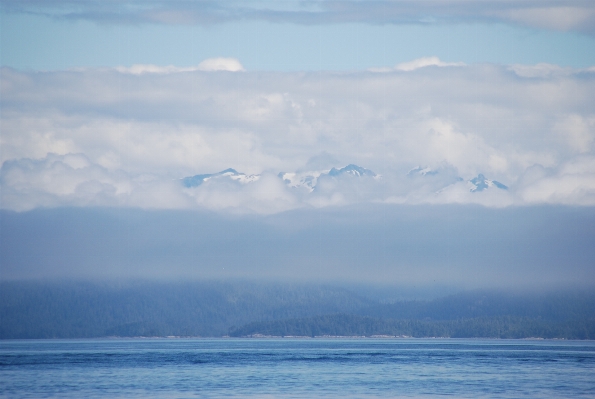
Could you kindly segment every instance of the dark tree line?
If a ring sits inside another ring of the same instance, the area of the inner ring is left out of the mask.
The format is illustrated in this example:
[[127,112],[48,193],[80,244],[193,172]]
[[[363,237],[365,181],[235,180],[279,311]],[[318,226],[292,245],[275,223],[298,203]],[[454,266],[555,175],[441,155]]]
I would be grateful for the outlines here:
[[437,337],[464,338],[527,338],[532,337],[570,339],[595,339],[595,320],[578,320],[559,322],[531,318],[504,316],[451,320],[405,320],[383,319],[361,316],[340,314],[298,319],[280,320],[265,322],[255,322],[230,331],[229,335],[235,337],[256,336],[260,335],[285,337],[290,336],[305,336],[309,337],[332,336],[364,336]]
[[342,288],[318,285],[309,285],[202,282],[177,283],[131,282],[118,284],[84,283],[2,282],[0,286],[0,339],[33,338],[83,338],[113,336],[247,336],[257,334],[280,336],[320,336],[324,335],[353,336],[382,335],[424,337],[489,337],[512,338],[534,337],[578,339],[595,339],[595,293],[566,291],[535,294],[516,294],[484,291],[468,292],[427,301],[403,301],[387,304],[368,299]]

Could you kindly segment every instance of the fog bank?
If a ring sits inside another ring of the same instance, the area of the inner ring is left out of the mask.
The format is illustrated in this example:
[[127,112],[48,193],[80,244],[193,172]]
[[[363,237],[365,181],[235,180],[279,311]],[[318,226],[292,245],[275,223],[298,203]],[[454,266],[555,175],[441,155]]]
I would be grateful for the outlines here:
[[20,213],[5,211],[0,212],[0,275],[2,280],[37,279],[85,279],[89,280],[154,279],[164,280],[245,279],[260,281],[305,282],[421,287],[450,286],[463,289],[484,288],[542,288],[573,285],[590,286],[595,280],[595,208],[552,206],[493,209],[476,206],[416,206],[371,205],[363,207],[346,207],[333,210],[301,210],[266,216],[224,216],[212,213],[191,211],[147,211],[125,208],[74,208],[42,209]]

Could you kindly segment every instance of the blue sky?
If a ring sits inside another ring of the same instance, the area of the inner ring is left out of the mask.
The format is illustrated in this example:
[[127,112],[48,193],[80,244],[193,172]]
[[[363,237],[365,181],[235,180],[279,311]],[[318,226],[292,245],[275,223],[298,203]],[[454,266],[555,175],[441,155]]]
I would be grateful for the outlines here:
[[5,10],[2,14],[2,65],[20,69],[49,70],[83,67],[129,66],[133,64],[146,64],[187,66],[196,65],[205,59],[216,57],[230,57],[239,59],[247,70],[299,71],[304,70],[359,70],[374,67],[389,66],[427,56],[436,56],[445,61],[472,63],[522,64],[548,63],[579,68],[595,65],[595,35],[571,30],[548,30],[497,21],[487,22],[468,20],[452,23],[436,22],[414,23],[376,23],[368,21],[307,25],[283,21],[275,22],[259,19],[204,24],[122,23],[84,19],[62,18]]
[[[483,1],[446,0],[261,2],[2,0],[1,4],[0,199],[3,254],[1,278],[77,276],[119,276],[296,278],[296,269],[304,279],[355,280],[365,278],[370,261],[377,265],[370,281],[432,283],[435,275],[449,284],[468,286],[524,284],[584,283],[594,276],[595,148],[595,4],[587,0]],[[188,241],[180,247],[180,267],[168,265],[169,251],[154,253],[154,262],[147,266],[139,248],[156,248],[167,239],[158,224],[167,231],[217,231],[219,225],[238,232],[233,238],[244,248],[229,258],[226,234],[195,235],[213,263],[189,266],[199,256]],[[65,247],[73,229],[81,228],[79,248],[94,248],[94,242],[108,243],[117,231],[132,231],[139,226],[151,234],[121,236],[122,245],[101,247],[105,257],[75,252],[60,260]],[[432,229],[432,219],[442,228],[423,243],[424,232]],[[354,251],[358,237],[366,237],[369,250]],[[48,223],[56,211],[64,216],[64,224]],[[296,254],[296,248],[311,248],[313,258]],[[81,274],[72,270],[72,259],[81,259]],[[287,249],[287,253],[267,249],[268,244]],[[414,231],[415,240],[402,241],[408,231]],[[457,243],[445,251],[445,237]],[[106,211],[111,225],[100,227]],[[552,220],[548,231],[538,220]],[[342,255],[339,239],[347,233]],[[197,175],[192,186],[182,179]],[[100,265],[102,260],[125,270]],[[306,220],[326,220],[323,226]],[[194,220],[190,230],[183,220]]]

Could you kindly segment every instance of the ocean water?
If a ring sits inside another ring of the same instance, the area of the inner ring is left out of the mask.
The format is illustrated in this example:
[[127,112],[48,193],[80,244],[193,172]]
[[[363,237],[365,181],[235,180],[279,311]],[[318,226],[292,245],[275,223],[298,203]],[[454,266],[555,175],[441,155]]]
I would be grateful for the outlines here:
[[595,341],[413,339],[285,339],[127,339],[0,341],[0,396],[14,398],[108,398],[319,398],[323,397],[362,398],[595,398]]

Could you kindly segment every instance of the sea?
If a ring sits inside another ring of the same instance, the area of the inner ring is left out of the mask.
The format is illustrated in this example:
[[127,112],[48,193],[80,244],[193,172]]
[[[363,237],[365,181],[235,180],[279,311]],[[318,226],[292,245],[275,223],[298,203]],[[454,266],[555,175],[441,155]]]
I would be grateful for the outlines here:
[[0,340],[0,397],[13,398],[446,398],[595,398],[595,341],[378,338],[252,338],[238,339],[134,338],[130,339],[63,340]]

